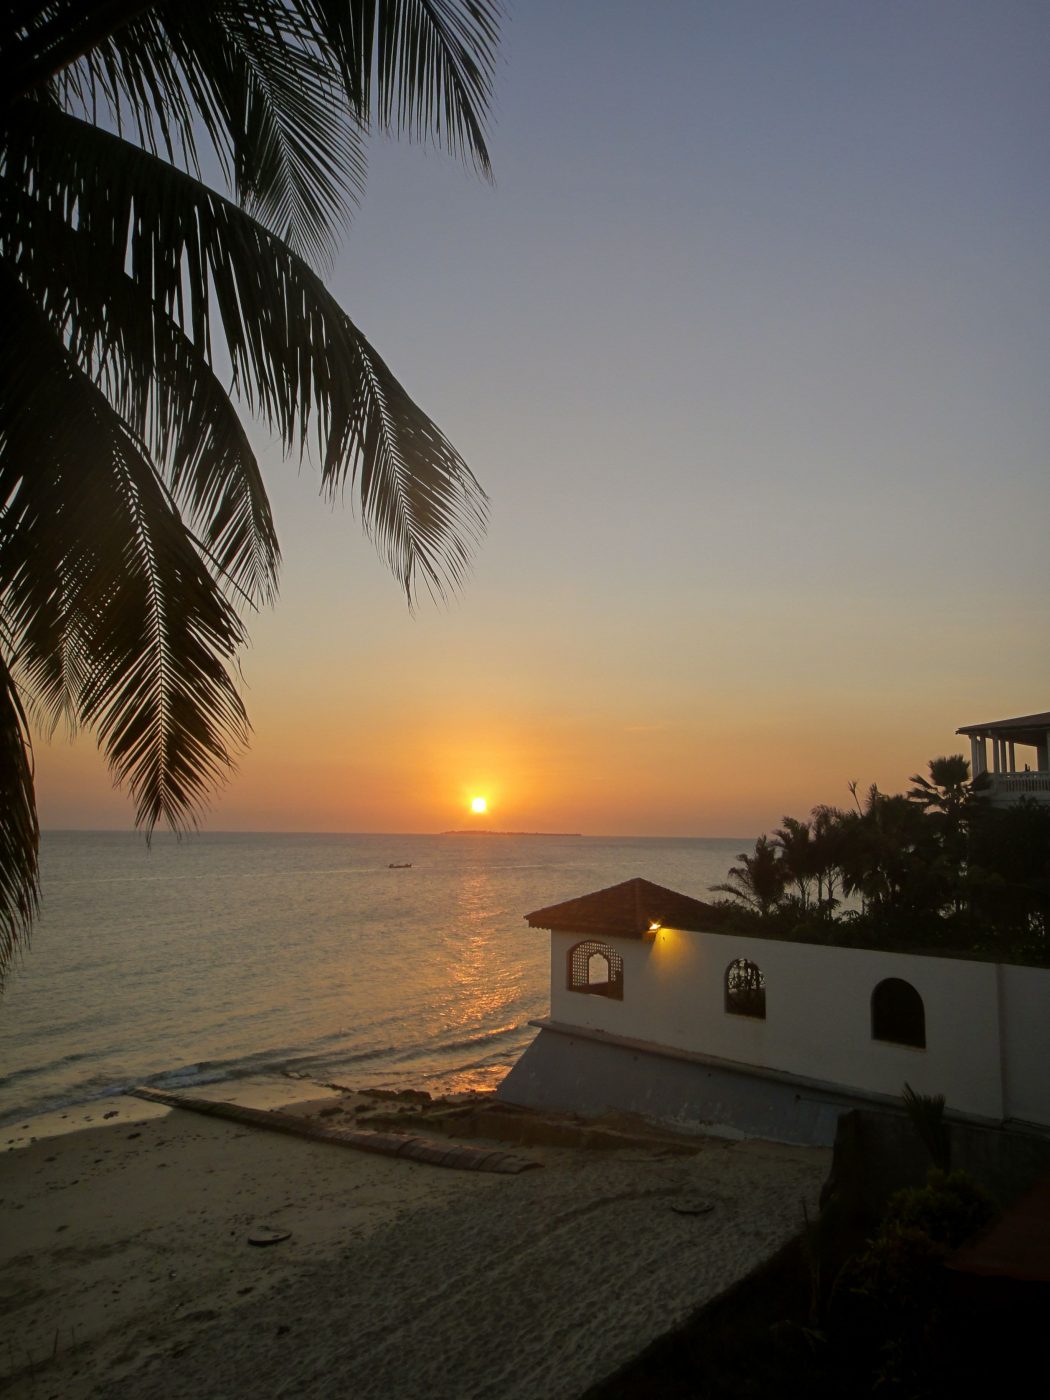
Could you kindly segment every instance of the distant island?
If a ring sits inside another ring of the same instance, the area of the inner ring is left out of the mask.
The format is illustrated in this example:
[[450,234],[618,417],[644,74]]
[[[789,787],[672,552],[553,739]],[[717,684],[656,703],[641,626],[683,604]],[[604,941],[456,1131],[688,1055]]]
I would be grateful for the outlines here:
[[551,832],[499,831],[491,829],[474,828],[474,829],[451,830],[440,833],[442,835],[525,836],[532,837],[581,837],[583,833],[575,832]]

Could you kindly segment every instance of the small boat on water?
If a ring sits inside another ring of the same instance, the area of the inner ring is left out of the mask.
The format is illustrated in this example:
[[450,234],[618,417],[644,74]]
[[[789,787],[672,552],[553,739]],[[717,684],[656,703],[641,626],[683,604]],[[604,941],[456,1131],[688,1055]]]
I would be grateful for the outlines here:
[[403,863],[388,863],[388,869],[401,869],[412,868],[412,862],[407,862]]

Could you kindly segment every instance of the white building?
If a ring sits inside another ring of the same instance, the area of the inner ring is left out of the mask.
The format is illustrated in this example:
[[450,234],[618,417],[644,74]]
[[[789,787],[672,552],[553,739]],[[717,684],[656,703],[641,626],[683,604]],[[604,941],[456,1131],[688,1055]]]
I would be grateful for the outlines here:
[[971,745],[971,771],[974,776],[988,774],[987,797],[998,805],[1008,805],[1024,799],[1050,804],[1050,712],[962,727],[955,732],[969,737]]
[[967,959],[797,942],[725,932],[723,911],[639,878],[526,915],[531,926],[551,931],[551,1016],[535,1023],[540,1033],[497,1091],[505,1101],[590,1115],[614,1109],[682,1123],[719,1125],[790,1142],[831,1142],[839,1113],[851,1106],[899,1100],[905,1082],[919,1093],[944,1094],[949,1111],[975,1121],[1050,1129],[1050,969]]

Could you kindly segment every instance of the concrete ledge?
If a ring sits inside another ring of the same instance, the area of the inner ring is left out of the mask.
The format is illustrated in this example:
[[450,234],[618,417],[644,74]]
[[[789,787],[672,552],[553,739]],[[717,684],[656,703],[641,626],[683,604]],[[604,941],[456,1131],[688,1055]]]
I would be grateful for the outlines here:
[[770,1067],[755,1065],[590,1028],[581,1027],[549,1018],[538,1018],[528,1022],[536,1028],[575,1038],[589,1039],[601,1044],[618,1045],[631,1051],[702,1066],[722,1072],[760,1078],[808,1093],[827,1094],[849,1106],[862,1107],[876,1105],[900,1109],[900,1100],[896,1097],[797,1075]]
[[[710,1070],[717,1076],[735,1076],[791,1091],[796,1097],[835,1105],[840,1112],[852,1109],[874,1109],[900,1113],[904,1111],[900,1097],[793,1074],[770,1067],[750,1064],[624,1036],[601,1030],[576,1026],[549,1018],[537,1018],[528,1023],[538,1029],[575,1040],[591,1041],[600,1045],[617,1047],[658,1060],[678,1062]],[[1035,1125],[1011,1123],[947,1109],[945,1120],[987,1128],[1015,1127],[1020,1131],[1035,1133],[1048,1131]]]
[[839,1116],[856,1105],[847,1093],[832,1093],[717,1064],[603,1036],[542,1023],[537,1037],[497,1089],[497,1099],[549,1112],[572,1113],[591,1118],[613,1110],[637,1115],[680,1132],[716,1132],[729,1137],[754,1137],[797,1145],[830,1146],[834,1141]]

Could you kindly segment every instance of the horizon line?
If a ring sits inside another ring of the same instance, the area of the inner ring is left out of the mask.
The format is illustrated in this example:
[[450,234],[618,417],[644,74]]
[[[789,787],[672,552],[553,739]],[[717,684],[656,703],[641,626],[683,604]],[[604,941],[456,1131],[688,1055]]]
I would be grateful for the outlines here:
[[594,840],[599,839],[754,841],[755,836],[730,833],[716,835],[630,832],[616,833],[498,831],[480,828],[474,831],[469,828],[421,831],[319,830],[261,828],[199,828],[178,832],[166,828],[153,832],[149,838],[135,828],[111,827],[48,826],[40,829],[42,835],[81,834],[119,834],[139,836],[146,842],[155,838],[191,839],[196,837],[233,836],[346,836],[438,838],[453,835],[549,836],[553,838]]

